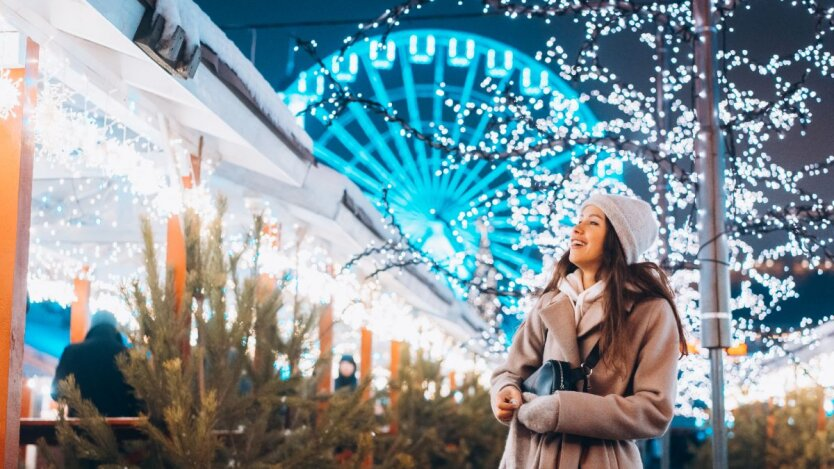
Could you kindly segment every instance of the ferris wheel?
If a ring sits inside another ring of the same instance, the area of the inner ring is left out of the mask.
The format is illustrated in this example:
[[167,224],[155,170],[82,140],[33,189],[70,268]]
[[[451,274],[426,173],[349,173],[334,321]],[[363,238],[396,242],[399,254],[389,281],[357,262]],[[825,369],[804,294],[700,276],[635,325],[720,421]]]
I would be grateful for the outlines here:
[[[398,222],[417,243],[438,260],[451,259],[459,253],[475,254],[480,246],[479,221],[489,224],[488,240],[495,267],[505,279],[517,279],[524,268],[541,269],[541,256],[534,247],[520,247],[518,231],[509,222],[511,209],[507,191],[513,179],[507,162],[472,161],[451,171],[443,165],[444,154],[413,138],[407,138],[397,124],[390,124],[358,104],[350,104],[347,111],[325,125],[320,116],[305,115],[303,124],[313,139],[315,157],[352,179],[372,200],[379,201],[384,188],[391,186],[388,198]],[[479,104],[492,102],[493,96],[482,88],[486,80],[523,97],[540,99],[550,105],[571,103],[580,122],[590,127],[597,122],[594,115],[563,80],[536,60],[503,43],[469,33],[444,30],[406,30],[392,33],[382,43],[379,37],[355,44],[342,55],[336,53],[324,59],[332,77],[344,86],[380,103],[386,103],[418,131],[435,132],[442,129],[456,141],[474,145],[484,139],[488,121],[488,115],[477,116],[472,112]],[[283,93],[290,107],[297,111],[320,99],[327,92],[328,82],[319,67],[303,71]],[[558,171],[571,157],[566,152],[542,162],[543,170]],[[471,275],[476,267],[472,258],[456,265],[457,274]]]

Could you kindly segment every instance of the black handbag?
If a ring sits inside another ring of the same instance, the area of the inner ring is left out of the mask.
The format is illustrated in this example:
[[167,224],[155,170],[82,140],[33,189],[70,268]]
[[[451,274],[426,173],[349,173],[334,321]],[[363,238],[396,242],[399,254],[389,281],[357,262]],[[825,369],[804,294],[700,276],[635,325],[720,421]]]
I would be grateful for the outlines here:
[[583,380],[583,392],[589,392],[589,378],[600,357],[598,342],[589,354],[585,361],[577,368],[572,368],[569,362],[554,360],[549,360],[522,382],[522,392],[530,392],[540,396],[552,394],[557,391],[575,391],[578,382]]

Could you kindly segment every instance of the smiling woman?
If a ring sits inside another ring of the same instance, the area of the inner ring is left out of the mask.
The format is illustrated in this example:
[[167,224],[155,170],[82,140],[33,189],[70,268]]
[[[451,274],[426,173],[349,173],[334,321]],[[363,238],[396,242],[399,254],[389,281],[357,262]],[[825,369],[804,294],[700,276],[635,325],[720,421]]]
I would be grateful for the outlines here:
[[[581,206],[581,216],[572,230],[570,248],[558,261],[552,278],[513,341],[506,362],[495,371],[492,378],[492,406],[497,419],[510,425],[510,431],[501,467],[543,468],[588,467],[641,467],[641,459],[633,440],[657,437],[665,432],[673,416],[677,382],[677,355],[687,353],[684,333],[667,277],[655,263],[639,261],[640,256],[651,247],[657,236],[658,226],[650,205],[638,198],[596,193]],[[521,391],[523,382],[540,366],[553,361],[570,364],[570,373],[582,372],[583,386],[543,396]]]
[[595,283],[602,260],[604,243],[606,239],[607,220],[603,211],[595,205],[586,205],[582,210],[580,218],[574,228],[570,239],[569,260],[582,271],[582,283],[583,289],[589,287]]

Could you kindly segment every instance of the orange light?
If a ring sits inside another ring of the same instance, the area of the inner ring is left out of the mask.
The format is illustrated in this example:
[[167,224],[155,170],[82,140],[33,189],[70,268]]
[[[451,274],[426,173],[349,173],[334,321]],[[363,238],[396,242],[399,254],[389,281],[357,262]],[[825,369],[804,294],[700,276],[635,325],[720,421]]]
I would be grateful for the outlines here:
[[727,354],[731,356],[747,356],[748,352],[747,343],[742,343],[737,345],[730,347],[726,350]]

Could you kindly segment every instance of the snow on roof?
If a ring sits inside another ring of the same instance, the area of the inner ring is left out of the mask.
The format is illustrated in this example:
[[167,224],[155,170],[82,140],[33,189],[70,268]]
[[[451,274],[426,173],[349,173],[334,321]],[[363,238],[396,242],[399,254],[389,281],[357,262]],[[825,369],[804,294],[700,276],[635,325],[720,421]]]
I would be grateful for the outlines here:
[[311,138],[297,125],[295,117],[283,102],[271,85],[228,37],[209,17],[202,9],[191,0],[156,0],[155,15],[161,15],[166,21],[165,33],[169,34],[178,25],[185,31],[185,42],[190,47],[201,43],[213,51],[238,77],[249,92],[259,110],[272,121],[274,125],[288,136],[301,143],[309,150],[312,146]]

